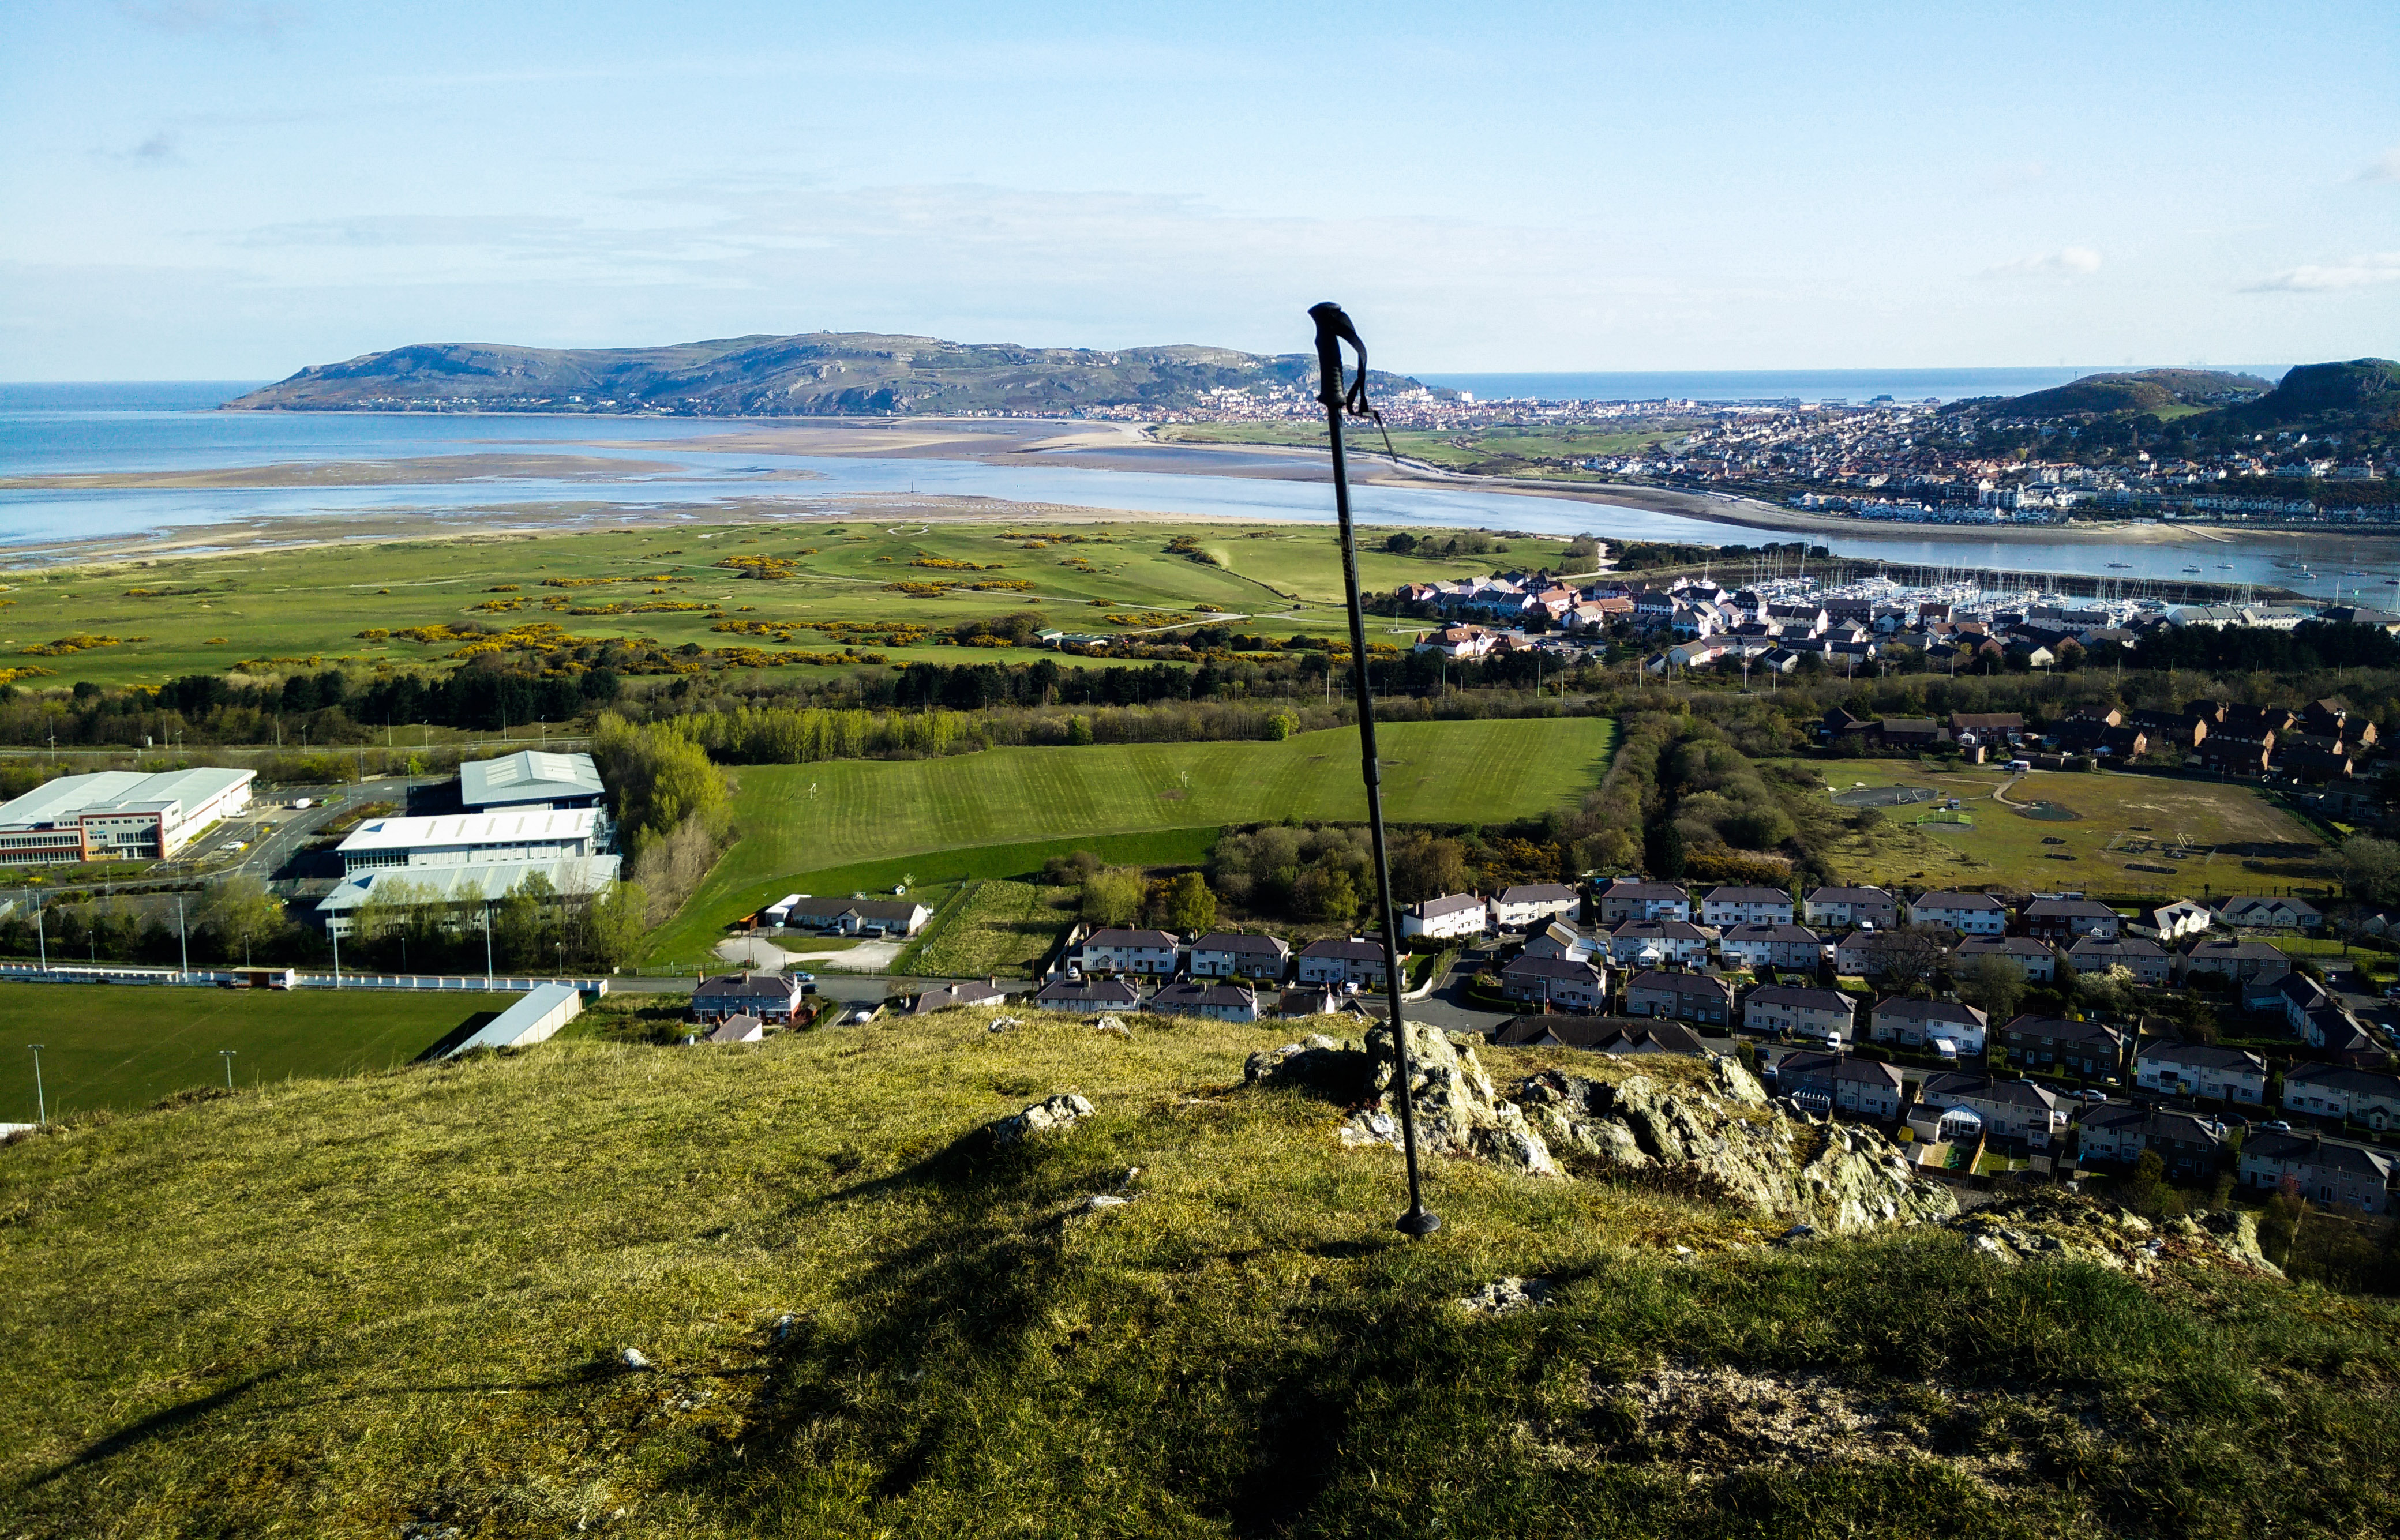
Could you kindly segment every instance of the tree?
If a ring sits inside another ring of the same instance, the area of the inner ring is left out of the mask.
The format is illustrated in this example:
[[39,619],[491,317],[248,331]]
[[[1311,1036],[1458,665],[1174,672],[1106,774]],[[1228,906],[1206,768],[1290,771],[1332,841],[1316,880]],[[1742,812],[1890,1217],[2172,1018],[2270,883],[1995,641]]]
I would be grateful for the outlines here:
[[552,946],[556,890],[544,875],[535,871],[519,881],[498,904],[493,924],[498,951],[506,966],[528,969],[538,967]]
[[1183,873],[1174,880],[1168,898],[1167,908],[1168,927],[1179,932],[1204,933],[1212,928],[1216,920],[1217,902],[1201,872]]
[[1957,975],[1957,990],[1961,999],[1985,1011],[1995,1026],[2013,1016],[2025,988],[2025,979],[2021,968],[2002,956],[1987,955],[1976,958]]
[[1303,918],[1348,922],[1359,913],[1362,899],[1347,868],[1319,865],[1303,871],[1292,887],[1294,906]]
[[196,916],[202,930],[213,934],[228,956],[239,955],[247,961],[255,947],[278,938],[287,923],[284,907],[259,877],[248,874],[236,874],[210,886]]
[[1464,844],[1457,839],[1433,837],[1420,831],[1403,838],[1393,852],[1391,866],[1395,901],[1403,904],[1412,904],[1435,897],[1464,892],[1468,885]]
[[1662,881],[1675,881],[1684,875],[1685,864],[1685,842],[1683,835],[1672,820],[1661,820],[1652,827],[1645,844],[1646,864],[1653,879]]
[[1384,543],[1384,549],[1390,553],[1407,556],[1417,548],[1418,537],[1406,532],[1397,532],[1387,537]]
[[2400,900],[2400,843],[2360,834],[2344,841],[2336,853],[2335,864],[2348,897],[2356,902],[2380,906]]
[[634,959],[646,934],[647,894],[637,883],[619,880],[599,893],[584,910],[582,926],[586,951],[599,961],[613,969]]
[[1911,994],[1930,983],[1948,950],[1948,932],[1908,926],[1887,932],[1873,952],[1882,977],[1900,993]]
[[1145,893],[1139,869],[1125,865],[1103,868],[1084,883],[1081,906],[1082,919],[1095,925],[1111,927],[1127,925],[1139,914]]

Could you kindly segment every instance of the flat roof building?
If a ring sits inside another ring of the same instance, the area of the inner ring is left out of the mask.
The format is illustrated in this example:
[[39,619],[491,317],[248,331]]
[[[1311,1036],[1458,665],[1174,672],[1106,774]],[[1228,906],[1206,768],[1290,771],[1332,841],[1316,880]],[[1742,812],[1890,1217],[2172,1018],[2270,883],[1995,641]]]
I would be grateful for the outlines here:
[[604,842],[596,809],[566,811],[526,810],[421,817],[388,817],[361,825],[338,846],[346,875],[384,867],[425,868],[492,864],[547,862],[601,854]]
[[173,855],[211,825],[249,810],[255,772],[246,769],[200,768],[152,774],[130,771],[107,771],[57,778],[0,807],[0,865],[25,865],[116,859],[161,859]]

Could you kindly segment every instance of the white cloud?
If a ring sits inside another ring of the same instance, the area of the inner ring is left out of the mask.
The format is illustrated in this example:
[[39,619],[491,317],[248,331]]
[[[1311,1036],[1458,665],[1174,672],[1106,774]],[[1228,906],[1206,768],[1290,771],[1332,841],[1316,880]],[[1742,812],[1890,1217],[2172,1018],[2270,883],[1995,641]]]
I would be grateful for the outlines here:
[[2101,253],[2087,247],[2070,246],[2052,252],[2018,258],[1984,270],[1984,277],[2024,277],[2073,279],[2096,273],[2102,266]]
[[2329,265],[2302,265],[2267,277],[2243,286],[2243,293],[2329,293],[2400,281],[2400,251],[2363,255]]
[[2400,182],[2400,146],[2387,151],[2374,162],[2359,170],[2352,180],[2363,182]]

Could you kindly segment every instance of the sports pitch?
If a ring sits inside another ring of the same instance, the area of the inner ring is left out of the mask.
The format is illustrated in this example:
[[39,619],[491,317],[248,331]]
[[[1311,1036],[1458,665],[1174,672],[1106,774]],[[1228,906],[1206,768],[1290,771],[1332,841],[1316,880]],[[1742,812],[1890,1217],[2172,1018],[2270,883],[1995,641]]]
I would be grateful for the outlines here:
[[521,997],[511,994],[305,990],[292,993],[130,985],[68,985],[0,983],[0,1017],[10,1032],[0,1051],[0,1121],[31,1122],[36,1117],[33,1056],[24,1045],[40,1043],[42,1077],[51,1117],[97,1110],[132,1111],[183,1089],[225,1084],[225,1066],[219,1051],[232,1049],[235,1083],[246,1088],[297,1077],[342,1076],[406,1063],[473,1015],[503,1010]]
[[[734,818],[742,836],[682,912],[653,942],[655,961],[695,956],[730,920],[788,892],[852,892],[822,882],[834,867],[912,865],[920,883],[972,877],[1010,877],[1039,869],[1042,857],[1028,850],[1002,869],[977,870],[970,856],[979,847],[1033,845],[1058,854],[1105,837],[1139,837],[1282,819],[1355,821],[1366,816],[1355,729],[1302,734],[1281,743],[1233,742],[1002,749],[925,761],[832,761],[799,767],[740,767]],[[1613,719],[1581,717],[1397,724],[1381,728],[1385,814],[1393,823],[1485,824],[1567,810],[1602,776],[1616,739]],[[1205,837],[1172,858],[1195,861],[1207,848]]]

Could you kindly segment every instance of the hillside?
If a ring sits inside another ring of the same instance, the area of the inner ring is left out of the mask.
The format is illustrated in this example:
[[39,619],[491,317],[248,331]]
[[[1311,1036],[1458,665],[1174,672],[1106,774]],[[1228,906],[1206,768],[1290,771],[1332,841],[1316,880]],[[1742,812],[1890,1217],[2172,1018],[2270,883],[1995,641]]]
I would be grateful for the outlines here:
[[[340,1081],[301,1081],[56,1130],[0,1149],[0,1506],[12,1534],[883,1535],[2361,1535],[2397,1528],[2394,1309],[2285,1283],[2195,1224],[2160,1228],[2047,1197],[1895,1226],[1834,1198],[1876,1191],[1879,1141],[1786,1119],[1729,1068],[1553,1052],[1429,1055],[1421,1105],[1450,1149],[1428,1172],[1443,1230],[1420,1244],[1398,1237],[1398,1158],[1374,1138],[1369,1055],[1333,1044],[1275,1055],[1292,1029],[1134,1019],[1121,1037],[1077,1019],[972,1012],[718,1050],[585,1042]],[[1094,1115],[1011,1144],[995,1142],[994,1122],[1070,1092]],[[1796,1206],[1819,1235],[1778,1241],[1793,1214],[1742,1207],[1739,1196]],[[1703,1170],[1676,1157],[1703,1142],[1748,1152]],[[1537,1129],[1564,1174],[1528,1174]]]
[[2263,396],[2270,389],[2269,382],[2252,375],[2188,369],[2154,369],[2130,373],[2109,373],[2087,376],[2060,387],[1991,403],[1992,413],[2011,417],[2043,418],[2073,415],[2126,412],[2162,413],[2179,407],[2215,405]]
[[[1263,356],[1207,347],[1159,347],[1111,351],[957,343],[921,336],[823,333],[785,336],[753,335],[652,348],[551,349],[496,344],[419,344],[307,369],[226,404],[241,410],[451,410],[723,416],[930,415],[998,412],[1061,416],[1101,406],[1193,407],[1216,390],[1310,395],[1316,389],[1316,361],[1311,354]],[[1415,381],[1377,373],[1383,389],[1419,388]]]
[[2287,373],[2273,391],[2229,415],[2259,428],[2340,426],[2352,422],[2391,427],[2395,415],[2400,415],[2400,361],[2369,358],[2347,361],[2297,366]]

